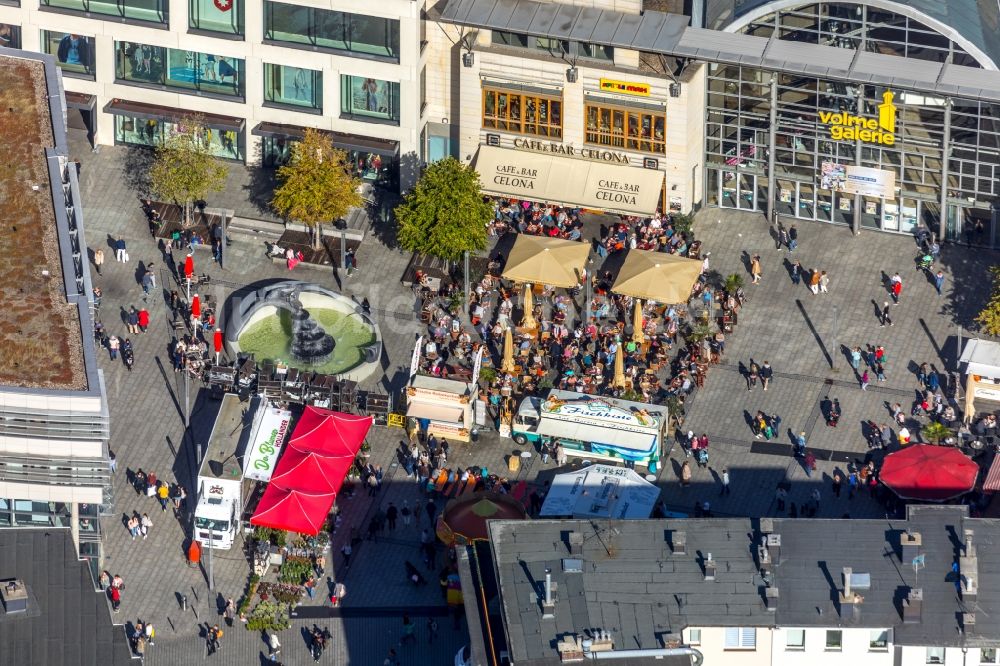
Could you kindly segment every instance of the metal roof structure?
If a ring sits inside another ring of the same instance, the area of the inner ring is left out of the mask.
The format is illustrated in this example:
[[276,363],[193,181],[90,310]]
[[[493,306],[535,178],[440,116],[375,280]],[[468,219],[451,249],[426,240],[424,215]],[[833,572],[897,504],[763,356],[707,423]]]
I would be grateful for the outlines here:
[[977,100],[1000,102],[1000,72],[910,58],[783,40],[773,37],[760,37],[689,26],[687,16],[653,11],[636,14],[531,0],[443,0],[437,5],[438,21],[462,26],[528,34],[532,36],[599,44],[644,52],[717,63],[743,65],[784,73],[813,76],[852,83],[859,82]]

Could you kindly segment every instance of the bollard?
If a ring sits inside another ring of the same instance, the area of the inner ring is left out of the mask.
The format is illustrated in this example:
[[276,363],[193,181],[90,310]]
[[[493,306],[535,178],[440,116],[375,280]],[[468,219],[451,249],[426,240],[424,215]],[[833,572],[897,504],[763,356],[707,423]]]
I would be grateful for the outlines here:
[[187,595],[182,594],[181,597],[182,610],[186,612],[188,609],[188,599]]

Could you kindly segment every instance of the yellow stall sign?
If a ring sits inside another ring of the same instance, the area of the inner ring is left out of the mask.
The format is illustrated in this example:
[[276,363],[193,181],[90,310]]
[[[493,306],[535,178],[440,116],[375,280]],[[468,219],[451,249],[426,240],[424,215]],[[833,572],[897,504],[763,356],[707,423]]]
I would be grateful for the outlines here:
[[641,96],[649,96],[651,92],[651,87],[648,83],[632,82],[601,78],[600,81],[600,89],[604,92],[617,93]]
[[394,413],[389,413],[387,416],[387,427],[396,427],[405,428],[406,417],[402,414]]

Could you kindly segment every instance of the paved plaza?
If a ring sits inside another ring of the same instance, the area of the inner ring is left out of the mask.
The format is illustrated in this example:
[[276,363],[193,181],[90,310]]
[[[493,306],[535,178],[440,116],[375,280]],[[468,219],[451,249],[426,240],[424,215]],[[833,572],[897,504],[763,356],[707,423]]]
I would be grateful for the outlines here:
[[[829,480],[851,460],[865,457],[863,421],[889,422],[887,407],[898,401],[908,410],[916,394],[915,367],[925,361],[948,373],[954,371],[960,325],[967,325],[987,295],[987,267],[998,260],[995,253],[946,245],[941,259],[947,278],[943,295],[913,266],[917,248],[911,237],[868,232],[854,238],[845,227],[799,223],[799,249],[792,255],[777,249],[762,215],[712,210],[701,213],[694,231],[710,253],[711,269],[723,276],[736,271],[747,277],[749,299],[727,344],[722,364],[710,368],[706,383],[688,403],[685,427],[710,436],[710,467],[695,469],[690,487],[680,487],[677,471],[685,454],[675,446],[657,478],[667,510],[687,514],[696,501],[709,501],[716,515],[776,515],[775,490],[779,483],[789,485],[789,502],[802,506],[814,488],[821,488],[820,516],[878,517],[885,510],[865,493],[834,498]],[[112,418],[111,444],[119,462],[114,491],[116,515],[149,512],[154,524],[147,539],[133,541],[115,518],[105,520],[106,570],[123,576],[127,586],[116,622],[149,621],[157,628],[157,640],[146,656],[151,664],[193,663],[206,657],[199,627],[221,622],[218,602],[241,597],[250,569],[238,543],[230,552],[213,553],[214,591],[207,588],[205,568],[190,569],[183,558],[188,526],[127,485],[126,470],[140,468],[185,486],[193,503],[199,451],[209,436],[218,403],[172,370],[167,348],[173,333],[163,294],[158,292],[145,304],[153,318],[149,332],[134,339],[136,362],[133,372],[101,353]],[[400,527],[377,542],[362,542],[347,570],[336,555],[327,572],[348,587],[342,616],[316,621],[334,634],[323,663],[377,665],[400,639],[403,613],[414,614],[419,644],[398,648],[402,664],[450,664],[456,651],[467,642],[467,629],[453,630],[435,579],[426,587],[414,588],[404,579],[403,562],[419,562],[419,535],[425,524]],[[224,271],[212,263],[208,250],[196,254],[196,272],[212,274],[212,294],[221,304],[232,292],[260,279],[292,277],[312,281],[371,303],[386,342],[385,379],[367,389],[398,390],[405,379],[414,340],[420,329],[411,292],[398,284],[410,256],[381,242],[387,231],[378,221],[358,252],[359,271],[350,279],[327,271],[297,268],[293,273],[266,258],[263,237],[234,232]],[[143,302],[137,262],[154,263],[158,288],[170,293],[170,277],[145,222],[129,170],[135,149],[109,146],[91,154],[81,133],[73,132],[69,143],[81,160],[86,232],[91,251],[121,237],[127,241],[131,263],[107,261],[94,282],[104,290],[101,318],[110,333],[125,336],[124,311]],[[337,499],[343,520],[332,541],[336,554],[352,528],[364,529],[379,503],[420,502],[421,494],[393,457],[403,431],[376,427],[371,431],[372,460],[387,469],[385,487],[375,501],[362,492]],[[211,197],[208,205],[234,209],[239,217],[259,218],[259,177],[233,163],[228,191]],[[454,445],[451,463],[501,469],[516,445],[487,432],[479,443]],[[881,343],[888,352],[887,381],[861,392],[845,349]],[[267,657],[263,637],[238,626],[226,631],[221,652],[208,658],[219,663],[250,664]],[[787,268],[790,257],[831,274],[830,293],[813,296],[805,285],[792,285]],[[758,410],[782,416],[782,432],[772,447],[757,446],[746,420]],[[301,631],[314,621],[298,620],[281,635],[283,664],[304,664],[310,659]],[[751,360],[769,360],[776,374],[770,391],[748,391],[739,366]],[[886,279],[898,270],[905,282],[900,305],[893,307],[893,327],[879,328],[874,308],[888,298]],[[810,447],[822,453],[811,479],[791,453],[789,431],[805,431]],[[518,478],[541,483],[556,470],[535,456],[520,470]],[[818,406],[827,396],[839,399],[843,412],[839,428],[826,427]],[[760,253],[764,275],[761,285],[750,285],[745,261]],[[429,646],[424,626],[428,616],[439,616],[441,637]],[[720,497],[722,468],[730,470],[732,494]],[[184,429],[183,413],[190,409],[191,430]]]

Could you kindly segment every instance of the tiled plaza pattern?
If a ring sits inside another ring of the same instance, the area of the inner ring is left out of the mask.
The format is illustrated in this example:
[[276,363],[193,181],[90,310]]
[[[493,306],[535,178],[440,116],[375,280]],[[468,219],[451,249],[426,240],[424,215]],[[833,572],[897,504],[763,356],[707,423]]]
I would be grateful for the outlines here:
[[[818,266],[831,274],[831,294],[813,297],[803,286],[793,287],[782,265],[788,253],[776,251],[762,216],[708,211],[700,215],[696,232],[710,252],[713,271],[746,273],[741,256],[758,252],[763,256],[764,281],[746,288],[751,297],[728,344],[723,367],[711,367],[706,384],[689,405],[686,426],[712,438],[710,469],[695,469],[691,487],[680,488],[675,471],[683,454],[673,451],[658,479],[667,508],[684,513],[696,501],[709,500],[717,514],[773,515],[775,484],[790,481],[789,502],[803,503],[815,484],[822,484],[821,516],[878,516],[883,509],[865,495],[834,500],[828,478],[844,461],[820,461],[811,480],[792,457],[751,453],[745,414],[761,409],[782,415],[782,429],[805,430],[811,447],[864,454],[861,421],[888,418],[883,402],[910,404],[916,384],[908,363],[927,361],[949,370],[954,369],[956,321],[966,323],[985,294],[985,268],[996,256],[947,246],[943,253],[948,279],[943,298],[912,266],[915,247],[911,238],[869,233],[853,239],[846,229],[814,224],[800,225],[800,248],[794,255],[807,267]],[[115,519],[105,520],[107,569],[124,577],[127,586],[118,622],[146,619],[157,627],[157,641],[146,657],[151,664],[196,663],[206,658],[198,626],[219,621],[217,602],[241,596],[249,568],[238,546],[213,558],[215,591],[207,590],[205,570],[188,568],[183,555],[188,527],[127,486],[126,469],[139,467],[185,485],[193,502],[198,453],[210,433],[217,405],[193,384],[189,386],[191,429],[184,435],[185,382],[171,370],[169,312],[159,291],[147,303],[154,325],[136,340],[136,366],[132,373],[102,354],[112,418],[112,445],[120,461],[115,490],[117,515],[149,511],[155,523],[147,540],[132,541]],[[263,239],[234,233],[224,272],[212,264],[207,250],[196,254],[196,271],[212,274],[212,293],[222,302],[233,290],[261,279],[291,277],[313,281],[371,301],[384,335],[386,351],[384,390],[401,386],[418,329],[411,292],[398,284],[409,256],[377,241],[391,233],[378,224],[358,253],[359,272],[349,280],[325,271],[296,269],[293,274],[265,259]],[[419,564],[419,526],[412,525],[356,548],[349,571],[342,570],[339,553],[328,568],[348,587],[344,618],[324,621],[334,635],[324,663],[380,665],[388,649],[399,641],[402,613],[443,603],[433,579],[424,589],[409,586],[402,572],[406,559]],[[105,290],[101,318],[111,333],[125,334],[121,308],[141,304],[142,292],[137,280],[137,262],[154,262],[160,288],[170,287],[163,260],[146,228],[133,184],[137,159],[133,150],[109,146],[92,155],[79,133],[70,140],[81,161],[87,235],[93,249],[121,236],[127,241],[132,262],[126,265],[108,261],[95,282]],[[402,431],[373,428],[371,457],[388,471],[380,505],[421,499],[416,486],[392,460]],[[883,343],[889,352],[888,383],[861,392],[839,345]],[[416,617],[420,644],[398,649],[403,664],[449,664],[467,636],[441,617],[441,639],[427,646],[424,617]],[[208,204],[236,210],[237,216],[260,217],[254,203],[261,176],[232,164],[229,187]],[[478,444],[454,446],[451,463],[502,469],[514,445],[488,432]],[[261,636],[236,627],[226,632],[222,651],[209,659],[222,664],[255,664],[267,654]],[[331,547],[336,554],[352,526],[364,530],[375,506],[364,492],[338,501],[344,518]],[[895,327],[879,329],[871,305],[887,298],[881,274],[899,270],[905,279],[902,304],[894,309]],[[777,373],[771,390],[748,393],[737,366],[751,358],[770,361]],[[312,623],[298,622],[281,634],[284,664],[307,663],[309,656],[300,630]],[[844,414],[839,428],[827,428],[818,416],[818,403],[826,395],[839,398]],[[551,478],[554,466],[543,467],[536,455],[519,475],[530,480]],[[730,470],[733,494],[719,498],[719,475],[724,466]],[[187,595],[189,610],[181,610],[181,595]],[[963,290],[952,294],[956,278]]]

